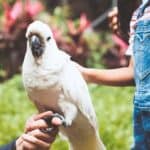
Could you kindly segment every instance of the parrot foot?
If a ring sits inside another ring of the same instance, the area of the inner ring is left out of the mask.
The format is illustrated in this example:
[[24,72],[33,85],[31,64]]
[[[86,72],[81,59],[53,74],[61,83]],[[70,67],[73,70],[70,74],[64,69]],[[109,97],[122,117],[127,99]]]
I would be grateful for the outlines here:
[[54,130],[55,126],[53,124],[52,126],[52,122],[51,124],[53,118],[55,117],[59,118],[62,122],[62,125],[65,127],[67,127],[66,122],[63,116],[57,113],[55,113],[50,116],[43,118],[46,123],[47,123],[48,127],[49,128],[44,129],[40,129],[43,133],[52,134],[50,133]]
[[77,115],[78,111],[76,106],[72,103],[61,99],[59,103],[59,107],[60,107],[63,114],[64,121],[63,125],[65,126],[63,127],[70,127],[72,124]]
[[64,124],[64,127],[68,127],[72,125],[72,120],[69,118],[65,118],[64,122],[63,126]]

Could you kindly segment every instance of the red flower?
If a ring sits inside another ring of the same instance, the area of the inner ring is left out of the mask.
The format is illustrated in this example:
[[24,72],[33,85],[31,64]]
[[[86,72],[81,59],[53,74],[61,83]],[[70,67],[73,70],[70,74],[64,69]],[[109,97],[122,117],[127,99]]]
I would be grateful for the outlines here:
[[5,19],[4,28],[5,26],[4,31],[5,29],[8,33],[12,27],[16,23],[17,19],[21,17],[23,15],[25,15],[29,17],[29,18],[33,18],[34,17],[43,9],[43,5],[39,2],[31,2],[31,0],[26,0],[23,4],[23,1],[21,0],[17,0],[13,6],[11,7],[7,2],[3,2],[4,12]]
[[25,6],[25,10],[28,14],[30,17],[34,17],[35,16],[40,12],[43,10],[43,5],[39,2],[34,2],[34,3],[30,1],[32,0],[26,0]]

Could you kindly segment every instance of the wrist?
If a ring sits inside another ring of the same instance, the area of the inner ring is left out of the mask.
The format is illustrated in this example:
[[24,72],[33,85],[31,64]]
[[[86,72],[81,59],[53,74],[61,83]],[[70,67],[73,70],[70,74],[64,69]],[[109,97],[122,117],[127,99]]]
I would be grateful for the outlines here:
[[15,150],[18,150],[19,144],[19,138],[18,138],[15,143]]
[[14,147],[15,149],[12,150],[19,150],[23,148],[21,148],[22,146],[22,140],[21,135],[20,137],[16,139]]

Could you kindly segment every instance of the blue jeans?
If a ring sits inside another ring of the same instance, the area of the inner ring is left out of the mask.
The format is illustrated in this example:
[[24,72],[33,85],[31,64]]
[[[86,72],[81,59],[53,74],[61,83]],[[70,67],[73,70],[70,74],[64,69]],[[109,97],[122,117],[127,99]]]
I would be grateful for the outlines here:
[[134,75],[136,87],[136,89],[134,97],[134,111],[133,115],[134,125],[134,146],[131,150],[150,150],[150,20],[145,20],[143,21],[139,21],[137,24],[135,31],[133,51],[134,63]]
[[133,115],[134,119],[134,148],[133,146],[132,150],[150,150],[150,111],[145,111],[139,108],[136,108],[135,106]]

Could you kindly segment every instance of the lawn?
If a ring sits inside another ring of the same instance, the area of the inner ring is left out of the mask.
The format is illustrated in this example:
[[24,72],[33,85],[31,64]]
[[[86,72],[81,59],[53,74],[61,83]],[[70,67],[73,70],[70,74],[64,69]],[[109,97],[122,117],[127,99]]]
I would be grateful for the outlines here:
[[[104,142],[108,150],[129,150],[132,142],[132,101],[133,93],[134,89],[127,87],[120,88],[120,87],[115,88],[102,86],[90,85],[89,84],[89,88],[93,102],[94,106],[96,112],[99,125],[99,131],[100,135]],[[0,130],[1,128],[0,137],[0,145],[4,144],[8,142],[21,134],[23,131],[25,120],[32,114],[36,112],[36,109],[28,99],[24,89],[22,85],[21,76],[17,75],[10,80],[0,85]],[[63,141],[58,137],[56,141],[53,146],[52,150],[68,150],[67,142]]]

